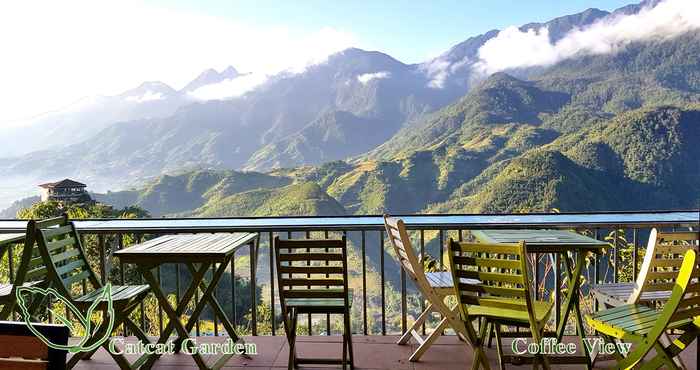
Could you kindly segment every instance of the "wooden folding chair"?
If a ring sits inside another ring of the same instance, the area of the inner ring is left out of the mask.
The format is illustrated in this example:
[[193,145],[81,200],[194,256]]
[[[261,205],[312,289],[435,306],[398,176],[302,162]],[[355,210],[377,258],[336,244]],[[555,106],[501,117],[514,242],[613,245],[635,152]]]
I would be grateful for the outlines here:
[[[456,305],[451,308],[444,302],[445,298],[455,294],[451,273],[447,272],[425,272],[421,263],[416,255],[411,243],[403,221],[399,219],[384,215],[384,222],[387,234],[398,259],[408,278],[412,280],[422,296],[428,303],[424,311],[419,315],[417,319],[398,340],[396,344],[403,345],[408,344],[412,337],[420,346],[409,356],[409,361],[419,361],[424,352],[429,348],[449,325],[459,335],[468,338],[463,324],[459,317],[459,311]],[[421,327],[433,312],[442,314],[442,319],[434,330],[425,339],[421,334]]]
[[[347,246],[345,237],[340,240],[282,240],[275,236],[274,242],[280,301],[285,329],[289,345],[288,369],[290,370],[302,364],[340,364],[344,368],[349,364],[350,370],[354,369],[351,322],[351,305],[354,293],[348,287]],[[296,353],[296,333],[298,316],[302,314],[342,314],[344,326],[342,359],[317,358],[299,358]]]
[[[49,285],[77,308],[84,311],[97,300],[101,299],[105,288],[95,274],[85,256],[80,237],[77,232],[74,224],[65,216],[36,222],[35,227],[35,233],[38,246],[48,272]],[[111,285],[111,298],[115,316],[113,328],[123,324],[145,344],[151,343],[146,335],[128,316],[148,294],[150,290],[149,285]],[[109,343],[105,341],[102,345],[122,369],[132,367],[123,355],[112,353],[108,348]],[[97,348],[91,351],[75,353],[68,362],[68,368],[72,368],[81,358],[90,358]],[[106,322],[108,302],[102,301],[95,308],[103,312],[103,321]],[[86,345],[93,344],[93,339],[102,337],[106,328],[103,324]],[[88,292],[88,286],[93,290]]]
[[656,255],[654,251],[657,246],[673,243],[682,243],[698,251],[697,241],[700,233],[691,231],[669,232],[659,232],[654,228],[650,233],[643,263],[635,282],[631,282],[600,284],[595,285],[591,290],[594,296],[601,305],[606,308],[620,306],[625,304],[640,303],[650,303],[664,301],[670,297],[671,292],[655,289],[653,286],[655,281],[647,279],[647,274],[654,265],[652,262]]
[[[592,290],[596,298],[603,307],[609,308],[632,304],[642,304],[652,307],[669,299],[671,295],[671,286],[667,281],[658,279],[658,272],[663,272],[678,267],[682,262],[683,253],[674,254],[662,253],[669,247],[681,252],[691,249],[697,251],[700,233],[691,231],[661,232],[653,228],[650,233],[648,244],[640,271],[635,282],[631,283],[603,284],[596,285]],[[665,344],[672,342],[670,338],[665,332],[661,337],[661,341]],[[680,357],[673,358],[679,367],[685,367]],[[595,359],[597,346],[591,354]]]
[[[682,258],[673,259],[673,263],[666,264],[667,269],[648,272],[647,278],[657,280],[657,287],[664,285],[664,291],[670,290],[671,294],[661,311],[639,304],[628,304],[597,312],[586,317],[587,323],[611,343],[615,339],[633,343],[635,347],[625,358],[620,353],[614,369],[657,369],[663,366],[669,369],[681,369],[674,360],[700,333],[700,283],[698,279],[700,275],[696,259],[696,252],[685,247],[672,245],[656,248],[656,254],[671,255],[682,254]],[[666,345],[661,339],[668,329],[682,331],[680,336]],[[643,361],[652,348],[656,351],[654,357],[648,361]]]
[[[36,221],[30,220],[27,225],[23,248],[19,265],[11,282],[6,284],[0,284],[0,306],[2,306],[2,310],[0,310],[0,320],[5,320],[10,319],[12,314],[16,308],[16,291],[18,287],[25,286],[36,286],[41,287],[47,285],[46,276],[46,269],[42,258],[38,249],[35,245],[34,226]],[[27,311],[34,315],[40,308],[41,304],[41,300],[36,300],[31,302]],[[11,248],[7,247],[8,258],[13,258],[10,254]]]
[[[529,328],[529,334],[535,343],[539,343],[543,337],[545,326],[552,312],[553,302],[548,302],[533,300],[531,295],[525,242],[514,244],[461,243],[449,239],[449,260],[458,301],[460,313],[470,340],[474,347],[474,357],[472,369],[490,369],[484,348],[489,326],[494,326],[500,368],[505,370],[505,363],[523,360],[520,356],[504,355],[501,342],[502,336],[501,326],[511,326]],[[542,368],[549,369],[549,362],[546,356],[535,355],[533,362],[534,368],[541,363]],[[479,333],[474,330],[471,322],[476,319],[481,321]],[[465,279],[476,279],[479,283],[466,282]]]
[[[0,321],[0,369],[7,370],[24,370],[31,369],[62,370],[66,368],[66,359],[67,351],[50,348],[30,331],[24,322]],[[44,324],[33,324],[35,329],[54,344],[67,345],[70,333],[68,328],[62,325]]]

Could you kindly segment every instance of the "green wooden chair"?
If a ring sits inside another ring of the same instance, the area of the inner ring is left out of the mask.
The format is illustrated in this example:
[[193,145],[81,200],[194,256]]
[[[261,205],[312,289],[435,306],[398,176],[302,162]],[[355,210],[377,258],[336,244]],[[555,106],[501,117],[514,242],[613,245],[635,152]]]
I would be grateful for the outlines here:
[[[35,244],[35,238],[34,234],[35,220],[28,221],[24,243],[19,265],[11,282],[6,284],[0,284],[0,306],[2,306],[2,310],[0,310],[0,320],[9,320],[16,307],[16,291],[18,287],[25,286],[32,286],[43,287],[47,284],[46,277],[46,269],[39,251]],[[30,301],[28,312],[33,314],[38,313],[42,304],[42,300],[36,300]],[[8,259],[11,248],[8,246],[5,250],[8,254]],[[33,321],[37,321],[36,317]]]
[[[348,287],[347,246],[345,237],[340,240],[284,240],[275,237],[274,242],[280,301],[285,329],[289,345],[289,355],[288,366],[290,370],[302,364],[340,364],[344,368],[349,364],[350,370],[354,369],[351,323],[351,305],[354,293]],[[342,359],[299,358],[296,353],[296,333],[299,314],[337,314],[343,316],[344,326]]]
[[[80,238],[73,223],[65,216],[36,222],[35,227],[36,240],[42,257],[47,266],[49,285],[70,302],[83,312],[97,300],[101,298],[105,288],[92,269],[85,255]],[[146,344],[150,342],[146,335],[128,316],[148,294],[150,290],[149,285],[111,285],[111,297],[115,316],[114,321],[114,328],[123,324],[142,341]],[[102,345],[122,369],[132,367],[124,356],[115,354],[108,350],[109,340]],[[91,357],[97,349],[92,351],[75,353],[68,362],[68,368],[75,366],[80,359]],[[95,309],[103,311],[106,316],[107,302],[101,301]],[[103,325],[95,334],[94,338],[100,338],[105,334]]]
[[[504,355],[502,347],[502,326],[510,326],[528,328],[532,340],[538,343],[543,337],[545,326],[551,314],[553,303],[534,300],[530,291],[525,242],[510,244],[462,243],[449,239],[449,260],[455,286],[455,292],[459,302],[461,317],[464,322],[470,341],[474,347],[474,357],[472,369],[490,369],[484,348],[489,326],[494,325],[500,369],[505,369],[505,363],[523,360],[521,356]],[[549,362],[545,356],[534,356],[533,367],[540,365],[549,370]],[[473,319],[481,321],[479,333],[475,331],[472,323]]]
[[[700,333],[700,284],[698,280],[700,270],[697,268],[696,252],[680,246],[669,246],[662,249],[657,248],[657,253],[672,254],[684,253],[682,258],[673,270],[650,272],[655,280],[663,280],[667,290],[671,290],[671,295],[661,310],[656,310],[648,306],[639,304],[628,304],[601,311],[586,317],[587,323],[611,343],[615,339],[633,343],[633,350],[624,358],[620,353],[614,369],[657,369],[664,366],[668,369],[680,369],[673,359],[691,343]],[[665,344],[660,340],[668,329],[674,329],[683,333],[669,344]],[[656,355],[648,361],[643,361],[652,348]]]

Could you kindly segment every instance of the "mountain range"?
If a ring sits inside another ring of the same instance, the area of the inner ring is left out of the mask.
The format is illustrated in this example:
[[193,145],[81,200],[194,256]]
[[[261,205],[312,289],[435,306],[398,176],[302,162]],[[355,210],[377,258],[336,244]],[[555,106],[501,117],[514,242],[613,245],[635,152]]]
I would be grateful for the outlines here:
[[[355,214],[368,213],[545,211],[556,208],[568,211],[696,207],[700,187],[700,153],[695,144],[700,142],[700,33],[691,30],[678,36],[635,40],[610,53],[581,53],[551,65],[514,68],[488,75],[478,74],[479,50],[500,33],[494,29],[458,44],[439,56],[420,64],[405,64],[381,52],[349,49],[296,73],[286,72],[272,77],[242,96],[224,100],[192,101],[189,95],[201,87],[244,76],[231,67],[220,73],[208,69],[179,92],[154,81],[98,104],[90,113],[61,113],[63,119],[48,117],[56,145],[41,144],[42,150],[0,160],[0,176],[49,180],[70,177],[89,183],[95,190],[118,189],[132,185],[135,189],[98,196],[116,204],[138,203],[156,215],[227,216],[279,214]],[[520,31],[547,29],[551,43],[560,40],[573,31],[658,4],[650,1],[609,12],[593,9],[544,22],[522,25]],[[104,121],[90,120],[99,115]]]

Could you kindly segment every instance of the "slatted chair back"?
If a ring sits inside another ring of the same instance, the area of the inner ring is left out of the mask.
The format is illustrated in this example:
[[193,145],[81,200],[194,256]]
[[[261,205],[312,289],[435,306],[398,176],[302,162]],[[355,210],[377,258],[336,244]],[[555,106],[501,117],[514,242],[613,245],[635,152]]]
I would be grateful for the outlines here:
[[25,240],[19,267],[14,282],[16,287],[28,282],[35,282],[44,281],[47,276],[47,270],[36,241],[36,220],[28,220]]
[[[27,226],[23,248],[19,264],[15,274],[11,279],[11,284],[3,284],[0,288],[0,305],[2,305],[0,312],[0,319],[8,318],[15,308],[16,304],[16,293],[18,288],[24,285],[30,285],[45,284],[47,276],[47,270],[35,241],[34,231],[35,221],[29,220]],[[33,313],[40,307],[40,303],[35,301],[29,309]]]
[[[318,310],[325,313],[328,307],[324,304],[324,300],[343,301],[345,308],[350,308],[348,292],[347,244],[345,236],[340,240],[314,240],[308,239],[286,240],[275,237],[274,241],[280,298],[283,312],[286,312],[287,303],[291,300],[305,299],[312,303],[319,302]],[[313,303],[306,307],[306,311],[313,311]]]
[[[502,243],[497,244],[456,242],[450,238],[449,243],[449,259],[462,317],[465,322],[470,322],[468,307],[473,305],[521,311],[528,310],[530,327],[534,329],[538,327],[529,290],[529,282],[525,243],[510,244]],[[537,335],[537,330],[533,330],[533,335]],[[467,283],[465,279],[474,279]]]
[[425,295],[431,295],[430,286],[428,282],[422,265],[415,253],[405,226],[403,220],[384,215],[384,222],[386,231],[390,242],[402,267],[410,279],[414,281],[419,290]]
[[[37,243],[42,256],[47,266],[49,277],[52,282],[52,286],[65,296],[75,298],[85,293],[88,284],[93,290],[102,286],[90,266],[83,249],[79,235],[76,230],[74,223],[69,221],[65,214],[64,216],[36,222],[35,226]],[[78,285],[81,289],[73,289]]]
[[[653,228],[649,237],[649,242],[640,272],[633,291],[629,298],[627,303],[637,303],[643,292],[647,296],[658,297],[660,302],[666,300],[675,284],[676,277],[686,251],[690,249],[698,251],[698,232],[689,231],[675,232],[660,232]],[[697,278],[690,282],[689,293],[695,295],[700,292]],[[697,270],[694,277],[699,273]]]

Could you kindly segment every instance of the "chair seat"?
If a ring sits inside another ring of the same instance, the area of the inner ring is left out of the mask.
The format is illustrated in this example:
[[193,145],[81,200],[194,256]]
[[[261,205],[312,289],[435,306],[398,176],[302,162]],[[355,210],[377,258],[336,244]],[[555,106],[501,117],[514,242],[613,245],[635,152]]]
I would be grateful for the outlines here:
[[[144,297],[150,290],[149,285],[128,285],[124,286],[118,285],[112,285],[111,297],[113,304],[124,304],[136,298]],[[104,290],[104,286],[80,297],[75,300],[76,304],[81,305],[90,304],[101,297]]]
[[[587,315],[586,319],[589,325],[599,332],[618,338],[622,338],[632,334],[638,336],[644,336],[650,332],[660,318],[661,312],[645,305],[633,304],[627,304],[621,306],[597,312],[591,315]],[[681,329],[686,326],[693,323],[693,319],[687,319],[669,323],[666,329]]]
[[[611,306],[619,306],[627,304],[627,300],[631,295],[635,287],[635,283],[632,282],[622,283],[600,284],[591,289],[597,299]],[[639,299],[640,302],[659,301],[667,301],[671,294],[671,291],[647,291],[642,293]]]
[[[345,312],[345,302],[343,298],[287,298],[285,301],[285,305],[290,308],[295,308],[300,313],[315,313],[338,312]],[[348,296],[349,306],[352,306],[353,298],[353,289],[348,289]]]
[[[12,290],[13,284],[0,284],[0,299],[3,299],[10,296]],[[41,283],[44,281],[34,281],[30,282],[26,282],[21,286],[28,287],[33,286]]]
[[425,275],[430,287],[439,289],[444,288],[453,288],[453,282],[452,277],[450,272],[426,272]]
[[[495,298],[480,298],[481,305],[476,305],[468,306],[468,312],[469,316],[480,317],[484,317],[492,319],[513,322],[529,323],[529,317],[527,308],[524,300],[520,300],[494,297]],[[548,320],[552,310],[553,302],[537,301],[532,301],[536,322],[542,323]],[[522,305],[522,309],[505,308],[514,305]]]
[[[424,274],[431,288],[438,289],[454,289],[453,279],[451,273],[452,272],[428,272]],[[477,284],[481,282],[477,279],[463,278],[462,277],[461,282],[469,284]]]

